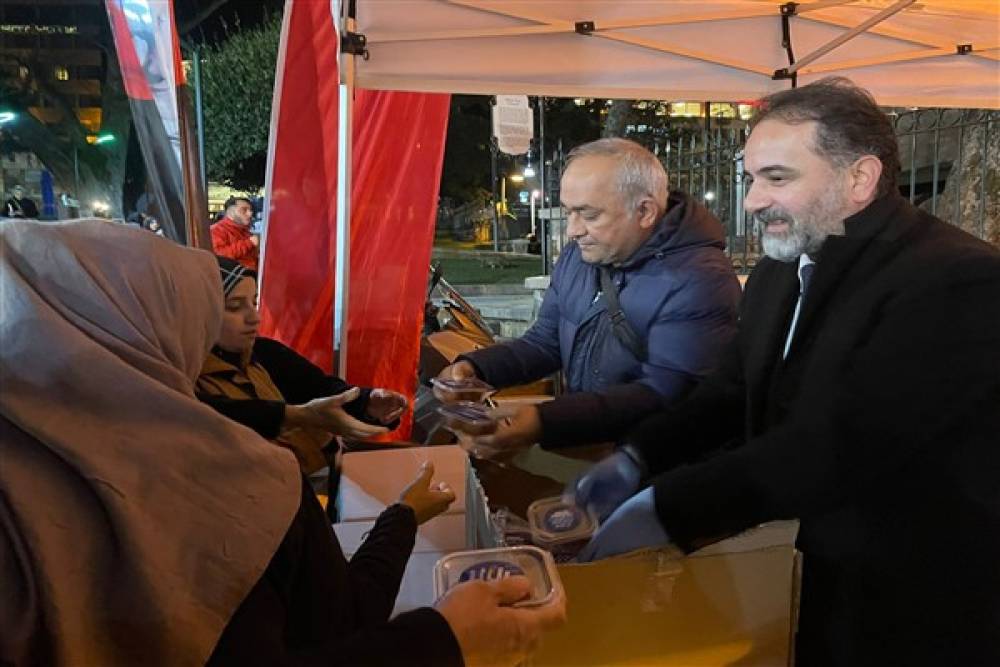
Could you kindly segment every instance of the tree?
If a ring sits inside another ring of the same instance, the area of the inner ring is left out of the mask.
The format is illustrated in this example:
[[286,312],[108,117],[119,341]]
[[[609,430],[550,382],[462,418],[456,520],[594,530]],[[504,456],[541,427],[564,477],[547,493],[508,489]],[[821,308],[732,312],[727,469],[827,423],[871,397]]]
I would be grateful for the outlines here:
[[[1000,248],[1000,138],[993,129],[996,119],[989,110],[962,110],[963,121],[967,123],[958,155],[953,159],[944,188],[938,198],[936,212],[937,216]],[[932,207],[932,200],[928,199],[920,206],[929,212]],[[987,124],[991,131],[987,136]]]
[[250,192],[259,190],[264,184],[266,157],[270,127],[271,108],[281,24],[280,16],[273,16],[258,27],[246,29],[237,25],[230,31],[227,39],[216,45],[202,45],[202,92],[204,105],[206,172],[210,180],[219,181],[239,190]]
[[630,100],[617,99],[612,101],[607,114],[602,132],[602,138],[617,137],[624,137],[626,133],[626,128],[634,103]]
[[440,189],[440,195],[457,201],[470,202],[482,200],[489,195],[491,167],[490,146],[490,111],[488,98],[476,96],[453,95],[451,101],[445,151]]

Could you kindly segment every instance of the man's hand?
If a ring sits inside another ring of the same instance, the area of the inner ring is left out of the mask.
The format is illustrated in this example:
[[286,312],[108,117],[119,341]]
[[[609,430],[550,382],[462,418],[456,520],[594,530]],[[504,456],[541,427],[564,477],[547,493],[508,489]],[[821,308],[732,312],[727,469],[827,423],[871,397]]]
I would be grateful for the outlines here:
[[557,628],[565,622],[565,597],[560,589],[554,600],[540,607],[516,608],[509,606],[529,596],[531,587],[527,577],[513,576],[499,581],[471,581],[460,584],[452,589],[436,603],[435,607],[448,623],[460,646],[465,664],[469,667],[513,667],[522,663],[537,649],[544,631]]
[[661,546],[669,544],[669,537],[660,522],[655,507],[655,493],[653,487],[647,487],[620,506],[600,527],[597,532],[576,558],[580,562],[587,562],[601,559],[643,548]]
[[378,421],[382,424],[390,424],[401,416],[408,404],[406,397],[399,393],[383,388],[375,388],[370,393],[366,408],[367,416]]
[[639,466],[632,458],[622,451],[617,451],[608,457],[591,467],[577,480],[568,486],[564,493],[565,499],[591,512],[602,521],[625,501],[640,489],[641,471]]
[[474,456],[484,458],[490,458],[499,454],[510,453],[529,447],[539,441],[542,436],[542,425],[537,405],[523,405],[516,407],[500,406],[491,412],[498,418],[496,430],[492,434],[476,436],[460,434],[458,440],[460,445]]
[[460,360],[449,365],[440,372],[437,377],[443,379],[462,380],[476,378],[477,376],[475,368],[470,362],[464,360]]
[[315,399],[301,406],[286,405],[284,427],[295,427],[317,428],[335,435],[340,435],[355,439],[364,439],[387,432],[386,427],[367,424],[349,415],[342,406],[358,398],[360,391],[357,387],[334,396]]
[[418,524],[422,524],[445,511],[456,498],[455,494],[446,483],[442,482],[435,485],[431,485],[434,469],[433,463],[427,461],[422,466],[416,479],[402,491],[399,500],[401,504],[409,506],[414,511]]
[[256,247],[259,247],[260,240],[259,235],[251,235],[250,238],[251,243]]

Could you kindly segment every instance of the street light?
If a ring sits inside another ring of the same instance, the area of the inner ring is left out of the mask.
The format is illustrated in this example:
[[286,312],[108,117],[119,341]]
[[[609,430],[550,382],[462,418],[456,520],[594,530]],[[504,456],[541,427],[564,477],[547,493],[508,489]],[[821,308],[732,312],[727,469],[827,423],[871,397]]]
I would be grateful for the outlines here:
[[535,169],[529,164],[524,170],[524,178],[533,178],[536,174]]
[[99,145],[115,141],[116,138],[113,134],[107,133],[99,135],[88,135],[87,138],[88,143],[95,145]]
[[0,125],[10,122],[14,121],[16,118],[16,113],[9,111],[0,111]]

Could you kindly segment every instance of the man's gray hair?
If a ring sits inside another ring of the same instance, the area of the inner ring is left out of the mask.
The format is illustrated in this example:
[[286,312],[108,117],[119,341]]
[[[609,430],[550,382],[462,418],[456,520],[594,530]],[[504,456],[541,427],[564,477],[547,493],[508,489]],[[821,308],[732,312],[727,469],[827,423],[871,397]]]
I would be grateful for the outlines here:
[[658,159],[648,150],[636,142],[620,138],[604,138],[575,147],[569,154],[566,163],[566,169],[578,158],[591,156],[610,157],[616,159],[618,167],[616,171],[618,191],[624,196],[626,205],[634,210],[642,199],[646,197],[652,198],[658,208],[658,215],[662,215],[666,210],[669,185],[666,170]]

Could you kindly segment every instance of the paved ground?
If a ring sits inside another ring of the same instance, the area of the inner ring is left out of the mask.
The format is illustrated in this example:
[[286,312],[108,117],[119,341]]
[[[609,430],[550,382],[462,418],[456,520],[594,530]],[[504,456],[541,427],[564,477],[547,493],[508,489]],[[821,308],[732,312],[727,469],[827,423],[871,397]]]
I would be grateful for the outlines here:
[[483,317],[487,319],[513,320],[520,321],[531,321],[533,314],[533,297],[530,293],[525,295],[501,295],[475,296],[465,297],[470,304],[477,308]]

